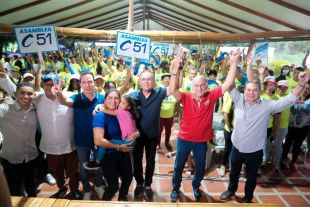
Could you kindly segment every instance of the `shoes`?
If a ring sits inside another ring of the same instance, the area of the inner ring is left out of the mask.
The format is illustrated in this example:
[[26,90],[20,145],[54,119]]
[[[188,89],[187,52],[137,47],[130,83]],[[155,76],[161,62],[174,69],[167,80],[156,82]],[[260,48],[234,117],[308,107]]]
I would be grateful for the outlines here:
[[280,168],[283,169],[289,169],[289,165],[286,163],[282,161],[280,164]]
[[172,151],[173,149],[173,148],[169,142],[167,143],[165,143],[165,145],[168,151]]
[[56,184],[56,181],[52,174],[48,173],[45,178],[45,179],[48,184],[52,186]]
[[91,191],[89,192],[84,192],[83,199],[84,200],[91,200],[92,191],[91,193]]
[[144,194],[147,200],[152,200],[153,198],[153,191],[151,187],[150,186],[146,186],[144,189]]
[[263,160],[262,164],[261,162],[261,167],[264,168],[267,166],[267,161],[265,160]]
[[199,188],[195,189],[193,191],[195,199],[195,201],[200,201],[201,199],[201,190],[200,192]]
[[83,163],[83,167],[88,170],[98,170],[100,168],[100,164],[99,164],[95,161],[91,161]]
[[79,191],[75,191],[77,192],[70,192],[70,193],[72,196],[74,200],[82,200],[83,196],[81,192]]
[[220,199],[222,201],[226,201],[230,199],[235,196],[235,193],[231,191],[228,190],[226,191],[225,192],[221,194]]
[[170,201],[172,202],[176,202],[179,197],[179,191],[173,190],[170,194]]
[[126,196],[122,197],[120,197],[119,196],[118,201],[128,201],[128,197]]
[[94,187],[94,191],[97,193],[99,198],[102,199],[103,195],[105,191],[104,187],[102,186],[104,185],[102,185],[98,187],[96,186]]
[[67,192],[67,188],[63,188],[63,189],[58,190],[58,192],[57,192],[51,196],[53,197],[51,198],[63,198],[65,196]]
[[223,177],[225,176],[226,168],[224,165],[221,165],[219,170],[219,174],[222,178]]
[[243,203],[253,203],[252,200],[244,198],[243,199]]
[[139,184],[138,183],[134,191],[134,198],[140,198],[141,197],[144,190],[143,185]]

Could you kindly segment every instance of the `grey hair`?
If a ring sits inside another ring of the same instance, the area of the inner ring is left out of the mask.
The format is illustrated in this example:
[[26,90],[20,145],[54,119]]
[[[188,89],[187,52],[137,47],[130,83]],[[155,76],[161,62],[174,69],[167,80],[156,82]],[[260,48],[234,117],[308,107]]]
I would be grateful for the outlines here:
[[252,80],[248,80],[245,85],[245,89],[249,83],[253,83],[257,84],[257,85],[259,89],[260,92],[261,90],[261,81],[258,79],[254,79]]
[[194,77],[192,81],[195,82],[199,80],[205,81],[207,84],[207,80],[206,77],[202,76],[203,75],[199,75],[195,77]]
[[[155,75],[153,73],[148,70],[146,70],[141,72],[140,77],[141,77],[141,76],[143,73],[148,73],[151,74],[152,79],[154,79],[155,80]],[[140,78],[139,79],[140,79]]]

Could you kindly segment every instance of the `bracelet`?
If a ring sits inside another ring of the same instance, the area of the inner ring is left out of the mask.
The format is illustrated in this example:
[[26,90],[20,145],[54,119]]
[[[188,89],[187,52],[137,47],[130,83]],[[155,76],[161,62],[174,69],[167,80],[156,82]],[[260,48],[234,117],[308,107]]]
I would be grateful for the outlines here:
[[120,149],[120,145],[117,145],[117,149],[115,150],[119,151]]

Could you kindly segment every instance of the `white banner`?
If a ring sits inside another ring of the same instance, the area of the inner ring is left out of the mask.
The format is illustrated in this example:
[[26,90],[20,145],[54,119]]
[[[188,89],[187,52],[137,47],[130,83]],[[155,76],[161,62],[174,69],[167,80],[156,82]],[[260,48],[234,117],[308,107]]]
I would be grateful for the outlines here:
[[150,58],[150,53],[151,39],[147,37],[135,35],[127,33],[121,32],[117,32],[116,45],[116,56],[133,57],[139,59],[149,60]]
[[14,31],[16,36],[19,48],[20,53],[35,53],[40,52],[57,51],[58,49],[58,42],[57,37],[55,31],[55,27],[52,25],[44,25],[40,26],[20,26],[14,27]]

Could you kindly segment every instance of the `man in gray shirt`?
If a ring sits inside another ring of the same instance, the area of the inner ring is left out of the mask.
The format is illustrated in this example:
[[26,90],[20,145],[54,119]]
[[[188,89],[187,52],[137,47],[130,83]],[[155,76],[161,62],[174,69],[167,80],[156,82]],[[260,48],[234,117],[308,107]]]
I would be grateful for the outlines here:
[[265,136],[266,138],[268,120],[271,115],[278,113],[294,104],[303,90],[309,78],[310,74],[304,72],[299,75],[298,85],[293,89],[292,93],[282,99],[276,101],[270,100],[260,100],[260,80],[252,80],[247,83],[245,89],[244,94],[239,93],[237,89],[233,88],[230,93],[232,99],[235,105],[235,127],[232,136],[232,141],[233,145],[231,153],[231,163],[230,180],[228,188],[220,197],[220,200],[225,201],[234,196],[237,190],[240,172],[243,162],[246,166],[247,180],[245,186],[245,196],[243,199],[245,203],[251,203],[256,185],[257,172],[263,156],[263,149],[265,145]]

